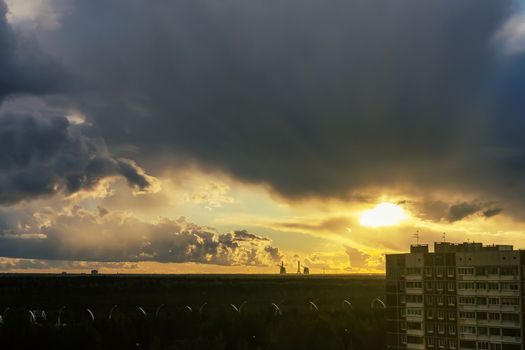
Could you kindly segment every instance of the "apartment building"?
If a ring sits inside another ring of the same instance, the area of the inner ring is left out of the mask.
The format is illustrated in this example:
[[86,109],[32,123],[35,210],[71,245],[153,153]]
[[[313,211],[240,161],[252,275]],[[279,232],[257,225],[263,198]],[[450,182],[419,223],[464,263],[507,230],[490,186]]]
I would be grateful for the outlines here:
[[484,246],[480,243],[463,243],[435,242],[433,252],[429,252],[428,245],[412,245],[408,254],[390,254],[386,256],[386,271],[387,275],[386,292],[388,349],[508,350],[525,349],[522,344],[523,311],[525,251],[514,250],[512,246],[502,245]]

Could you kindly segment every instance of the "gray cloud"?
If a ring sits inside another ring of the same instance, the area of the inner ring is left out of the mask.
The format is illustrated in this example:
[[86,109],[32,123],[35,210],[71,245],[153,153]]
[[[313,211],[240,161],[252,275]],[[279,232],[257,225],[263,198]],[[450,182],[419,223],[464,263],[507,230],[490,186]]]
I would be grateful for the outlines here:
[[499,214],[503,211],[503,208],[491,208],[484,211],[483,212],[483,216],[487,217],[488,218],[495,216]]
[[424,200],[420,202],[410,203],[419,217],[429,220],[436,221],[440,221],[445,220],[449,222],[454,222],[462,220],[472,215],[480,215],[486,218],[490,218],[500,214],[503,210],[503,208],[495,207],[493,202],[474,201],[467,201],[451,204],[438,200]]
[[460,164],[471,158],[467,167],[483,167],[477,159],[481,134],[485,122],[489,119],[482,102],[495,60],[489,46],[493,35],[510,12],[505,4],[488,1],[441,1],[426,5],[414,0],[400,2],[379,0],[324,3],[317,1],[293,1],[277,6],[276,2],[187,2],[157,3],[108,1],[104,3],[105,16],[94,18],[101,5],[96,2],[74,1],[55,5],[69,7],[60,31],[43,34],[42,41],[51,47],[78,76],[83,76],[99,94],[78,96],[76,101],[102,128],[113,145],[137,143],[146,159],[163,150],[196,158],[204,166],[223,168],[243,180],[269,183],[277,191],[291,197],[314,195],[338,196],[364,185],[391,185],[412,181],[421,185],[447,186],[452,180],[464,180],[468,168]]
[[271,246],[269,238],[242,231],[235,231],[231,233],[220,234],[211,229],[188,222],[185,218],[174,220],[164,218],[156,223],[148,223],[123,213],[109,212],[102,216],[99,210],[91,212],[77,207],[67,213],[51,213],[47,215],[40,213],[41,221],[27,221],[0,237],[0,256],[14,258],[93,261],[106,262],[134,262],[145,261],[168,262],[191,262],[224,265],[246,265],[255,266],[272,265],[280,259],[281,255],[278,248]]
[[[184,159],[207,168],[219,168],[244,181],[266,183],[282,195],[295,199],[307,196],[346,196],[352,191],[366,187],[404,186],[421,191],[430,188],[504,202],[510,215],[520,215],[525,187],[524,176],[523,105],[521,94],[525,86],[524,59],[519,54],[504,60],[493,40],[513,11],[512,3],[490,1],[448,0],[424,4],[416,0],[337,1],[329,4],[316,0],[292,0],[283,4],[272,1],[184,2],[105,1],[51,0],[52,5],[61,11],[60,25],[54,30],[34,33],[42,50],[59,60],[77,80],[74,88],[49,102],[67,108],[74,107],[84,112],[99,129],[112,150],[134,149],[133,158],[155,173]],[[123,175],[127,167],[116,166]],[[105,15],[98,16],[103,6]]]
[[147,191],[154,185],[155,179],[149,176],[131,160],[113,158],[107,150],[103,141],[89,125],[72,125],[65,116],[32,115],[5,113],[0,111],[0,205],[7,205],[45,195],[60,193],[70,194],[83,190],[90,190],[104,178],[119,176],[124,177],[130,186],[138,191]]
[[98,262],[84,262],[78,261],[56,260],[46,260],[22,259],[0,258],[0,271],[25,270],[52,269],[65,269],[63,270],[74,269],[88,271],[92,269],[106,268],[110,269],[131,270],[138,268],[138,263],[107,262],[102,263]]
[[451,222],[458,221],[481,210],[480,204],[463,202],[458,204],[453,205],[449,208],[449,212],[447,218]]
[[59,92],[64,92],[67,88],[68,77],[61,65],[40,49],[36,41],[31,38],[17,35],[8,24],[6,19],[7,7],[3,1],[0,1],[0,104],[6,96],[14,94],[47,94]]

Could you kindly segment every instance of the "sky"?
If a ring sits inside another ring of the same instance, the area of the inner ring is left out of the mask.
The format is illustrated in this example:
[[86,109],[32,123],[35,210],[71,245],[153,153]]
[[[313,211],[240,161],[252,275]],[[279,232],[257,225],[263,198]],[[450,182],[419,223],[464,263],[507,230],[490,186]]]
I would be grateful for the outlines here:
[[0,0],[0,272],[84,272],[94,268],[107,273],[276,273],[281,262],[293,273],[299,260],[314,273],[384,273],[384,254],[406,252],[410,244],[440,241],[509,244],[525,250],[525,98],[525,9],[520,1],[454,0],[423,2],[416,0],[253,0],[146,1],[142,0]]

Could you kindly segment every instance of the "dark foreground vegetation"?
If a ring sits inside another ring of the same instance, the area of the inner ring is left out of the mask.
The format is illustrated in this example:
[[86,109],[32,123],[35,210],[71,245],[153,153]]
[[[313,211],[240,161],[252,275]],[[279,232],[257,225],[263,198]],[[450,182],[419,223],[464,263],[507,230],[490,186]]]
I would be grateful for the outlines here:
[[0,275],[0,309],[2,316],[0,327],[0,348],[5,349],[352,349],[384,349],[384,317],[382,308],[371,309],[371,300],[383,296],[384,282],[383,278],[342,276],[154,276],[60,276]]

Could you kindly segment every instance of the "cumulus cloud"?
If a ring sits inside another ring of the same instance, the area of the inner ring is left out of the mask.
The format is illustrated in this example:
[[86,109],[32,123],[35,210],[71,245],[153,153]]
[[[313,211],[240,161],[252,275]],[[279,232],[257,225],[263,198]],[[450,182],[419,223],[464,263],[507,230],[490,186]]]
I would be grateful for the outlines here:
[[383,257],[374,256],[353,247],[345,246],[347,256],[348,254],[349,264],[349,270],[365,270],[382,268],[383,264]]
[[126,179],[130,187],[139,192],[154,190],[157,185],[156,179],[148,175],[131,160],[112,157],[101,138],[96,136],[95,130],[91,126],[71,124],[65,116],[34,115],[6,113],[0,111],[0,205],[8,205],[46,195],[58,193],[71,194],[84,190],[91,190],[104,179],[120,176]]
[[180,263],[191,262],[208,264],[262,266],[272,265],[280,259],[281,255],[279,249],[270,245],[270,240],[266,237],[252,234],[242,230],[221,234],[212,229],[194,224],[182,217],[176,220],[162,218],[153,223],[143,221],[129,214],[121,212],[110,212],[106,210],[87,211],[83,208],[73,207],[69,211],[58,213],[41,213],[30,221],[12,228],[0,238],[0,257],[17,258],[114,262],[136,262],[147,261]]

